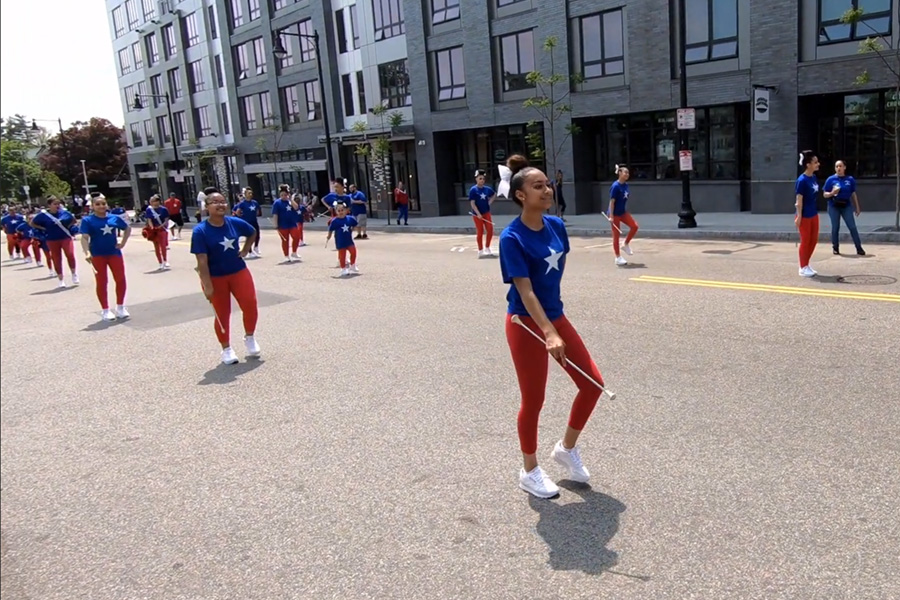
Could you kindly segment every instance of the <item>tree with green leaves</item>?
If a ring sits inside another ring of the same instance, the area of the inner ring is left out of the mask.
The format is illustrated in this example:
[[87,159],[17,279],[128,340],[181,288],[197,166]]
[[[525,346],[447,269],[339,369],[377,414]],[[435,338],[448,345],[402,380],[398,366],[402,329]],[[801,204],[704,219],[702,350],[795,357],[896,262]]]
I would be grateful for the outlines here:
[[[390,215],[391,191],[391,166],[390,162],[391,146],[390,136],[393,130],[403,124],[404,120],[403,114],[398,111],[388,113],[389,109],[381,103],[371,109],[372,114],[380,119],[380,132],[371,138],[357,144],[354,151],[358,155],[368,157],[373,171],[378,192],[387,193],[387,199],[388,215]],[[364,121],[357,121],[353,126],[353,131],[361,133],[368,131],[368,124]]]
[[[549,55],[550,69],[546,75],[540,71],[532,71],[526,77],[526,81],[535,88],[535,95],[525,100],[522,106],[533,109],[540,117],[529,122],[526,139],[531,149],[530,153],[532,158],[544,160],[548,177],[554,178],[558,159],[567,141],[580,132],[580,126],[570,122],[563,125],[560,120],[570,120],[571,106],[569,102],[572,86],[582,82],[584,77],[579,73],[571,75],[558,72],[555,51],[559,44],[557,36],[548,36],[543,43],[543,50]],[[554,194],[554,212],[559,215],[558,201]]]
[[[894,228],[900,232],[900,46],[874,30],[864,17],[864,10],[860,8],[851,8],[842,15],[841,22],[869,31],[871,35],[859,43],[859,54],[875,54],[890,75],[891,90],[887,95],[885,120],[884,127],[876,125],[894,145],[895,197],[895,219]],[[860,86],[867,85],[870,81],[870,75],[867,68],[857,76],[855,83]]]

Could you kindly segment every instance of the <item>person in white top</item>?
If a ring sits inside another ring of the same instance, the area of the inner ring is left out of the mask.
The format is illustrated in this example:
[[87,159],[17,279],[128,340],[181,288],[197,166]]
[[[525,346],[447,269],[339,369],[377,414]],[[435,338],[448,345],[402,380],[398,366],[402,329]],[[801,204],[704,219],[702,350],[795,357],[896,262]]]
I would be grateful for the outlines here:
[[197,199],[197,203],[200,216],[198,222],[202,221],[206,211],[206,198],[207,196],[202,190],[198,192]]

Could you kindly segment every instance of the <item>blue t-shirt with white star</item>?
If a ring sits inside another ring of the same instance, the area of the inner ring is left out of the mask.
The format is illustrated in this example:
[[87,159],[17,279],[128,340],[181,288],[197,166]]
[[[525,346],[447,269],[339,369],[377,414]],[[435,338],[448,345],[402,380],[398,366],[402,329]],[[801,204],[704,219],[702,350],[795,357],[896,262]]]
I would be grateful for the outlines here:
[[93,214],[83,218],[80,224],[80,233],[90,236],[89,245],[91,256],[121,256],[121,250],[115,247],[118,243],[117,232],[129,228],[128,224],[119,216],[108,214],[105,218]]
[[248,237],[255,234],[255,230],[252,225],[239,218],[225,216],[225,223],[221,226],[212,226],[208,220],[194,227],[192,232],[191,247],[191,254],[207,254],[210,276],[215,277],[231,275],[246,268],[246,263],[240,255],[240,237]]
[[513,281],[516,278],[529,278],[535,293],[548,318],[552,321],[564,315],[560,291],[560,285],[565,265],[565,256],[570,250],[566,227],[559,217],[543,215],[543,227],[539,232],[529,229],[517,216],[501,234],[499,243],[501,272],[504,283],[510,284],[510,289],[507,295],[509,314],[530,316]]
[[358,220],[352,216],[344,216],[346,217],[332,219],[328,229],[334,233],[335,241],[335,247],[338,249],[348,248],[354,245],[353,238],[353,228],[358,226]]
[[281,230],[294,229],[300,224],[300,217],[298,212],[293,209],[289,200],[283,200],[280,198],[273,203],[272,210],[272,215],[277,217],[277,227]]
[[609,194],[611,200],[615,200],[615,202],[612,216],[622,216],[626,214],[627,210],[626,206],[629,196],[629,188],[627,183],[620,183],[616,181],[611,185]]
[[818,212],[817,201],[819,189],[818,179],[813,175],[801,174],[796,181],[795,192],[803,197],[802,213],[801,218],[811,218],[817,216]]
[[[254,199],[249,200],[245,199],[234,206],[235,216],[253,225],[258,224],[258,217],[260,206],[258,202]],[[279,213],[279,224],[281,217]]]
[[495,191],[490,187],[486,185],[480,188],[476,184],[469,189],[468,199],[474,202],[480,214],[490,213],[490,198],[495,195]]

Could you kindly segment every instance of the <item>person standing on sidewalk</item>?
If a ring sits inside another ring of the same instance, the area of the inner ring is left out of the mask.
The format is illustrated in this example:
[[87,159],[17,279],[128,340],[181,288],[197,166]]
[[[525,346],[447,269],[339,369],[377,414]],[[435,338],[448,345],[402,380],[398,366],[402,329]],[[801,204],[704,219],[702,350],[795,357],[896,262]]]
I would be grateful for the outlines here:
[[835,174],[827,178],[823,188],[823,195],[828,201],[828,213],[832,224],[831,236],[834,255],[839,255],[839,240],[841,217],[844,220],[851,234],[858,255],[865,256],[866,254],[861,245],[861,241],[854,217],[861,213],[859,201],[856,191],[856,181],[852,176],[846,175],[846,165],[841,159],[835,163]]
[[608,215],[612,225],[613,250],[615,255],[615,264],[622,267],[628,263],[620,254],[619,238],[622,224],[629,226],[629,232],[624,241],[621,251],[628,255],[633,255],[630,243],[635,236],[639,228],[638,224],[627,210],[627,204],[629,197],[629,188],[627,182],[630,177],[630,172],[627,167],[616,165],[615,170],[618,179],[610,186],[610,201]]
[[351,215],[355,218],[358,223],[355,239],[368,239],[367,230],[367,213],[368,205],[366,196],[362,191],[358,190],[355,184],[349,185],[350,209]]
[[819,221],[817,205],[819,186],[815,173],[819,167],[819,160],[812,150],[801,151],[799,164],[804,168],[804,172],[798,178],[795,185],[796,211],[794,222],[798,229],[800,238],[799,251],[799,275],[803,277],[812,277],[818,274],[808,265],[817,245],[819,230]]
[[262,214],[260,203],[253,198],[253,190],[246,186],[243,191],[243,199],[233,207],[233,215],[245,221],[253,227],[256,232],[256,237],[253,249],[248,256],[254,258],[262,257],[259,251],[259,243],[261,234],[258,219]]
[[[168,199],[164,203],[165,208],[169,212],[170,220],[169,226],[171,229],[171,239],[176,240],[180,239],[184,224],[184,220],[182,214],[182,208],[183,204],[181,200],[177,198],[175,192],[171,192]],[[177,227],[177,235],[174,233]]]
[[401,218],[404,222],[403,225],[408,225],[409,207],[409,197],[408,193],[405,189],[404,183],[402,181],[398,183],[397,187],[394,191],[394,198],[398,208],[397,225],[400,225]]

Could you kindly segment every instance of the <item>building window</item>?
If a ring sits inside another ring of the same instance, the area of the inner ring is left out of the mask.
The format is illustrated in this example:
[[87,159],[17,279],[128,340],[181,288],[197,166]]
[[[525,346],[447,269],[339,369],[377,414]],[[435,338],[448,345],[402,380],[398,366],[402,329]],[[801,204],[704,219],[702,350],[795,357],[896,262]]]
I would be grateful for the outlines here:
[[260,105],[261,109],[262,123],[263,127],[270,127],[275,125],[275,117],[272,106],[270,93],[267,91],[259,94]]
[[189,66],[189,84],[191,93],[196,93],[205,90],[205,82],[203,74],[202,60],[198,60],[190,63]]
[[381,91],[381,99],[384,105],[388,108],[396,108],[411,105],[411,96],[409,92],[409,78],[407,64],[407,59],[401,60],[383,64],[378,66]]
[[132,45],[132,52],[134,59],[134,66],[136,70],[144,68],[142,48],[140,42],[137,42]]
[[152,66],[159,63],[160,57],[156,35],[152,33],[145,38],[147,47],[149,66]]
[[438,101],[462,99],[466,97],[465,74],[462,46],[436,52],[437,81],[438,85]]
[[230,3],[232,28],[235,29],[243,25],[244,23],[242,0],[231,0]]
[[353,116],[355,111],[354,108],[355,100],[352,87],[351,76],[350,74],[343,74],[341,77],[342,90],[343,94],[345,117]]
[[149,21],[156,18],[156,10],[157,0],[142,0],[142,8],[143,16],[145,21]]
[[207,7],[210,33],[210,38],[214,40],[218,38],[217,24],[215,10],[215,5],[211,5]]
[[137,10],[134,4],[135,0],[127,0],[124,4],[128,23],[128,27],[129,31],[135,29],[138,25],[139,22],[138,17]]
[[179,143],[187,141],[189,134],[186,116],[184,111],[178,111],[173,114],[174,126],[175,126],[176,140]]
[[432,24],[434,25],[459,19],[460,15],[460,0],[432,0]]
[[171,132],[169,130],[169,125],[166,117],[161,116],[156,118],[156,122],[157,128],[160,133],[160,139],[163,144],[172,142]]
[[217,87],[220,88],[224,87],[224,78],[221,55],[214,55],[214,61],[216,80]]
[[152,121],[148,119],[143,122],[144,128],[144,137],[146,141],[147,145],[154,145],[155,142]]
[[127,108],[127,112],[130,112],[134,110],[133,106],[133,102],[135,95],[134,86],[126,86],[123,91]]
[[286,116],[286,122],[289,124],[300,123],[300,118],[299,101],[297,93],[297,85],[292,85],[287,87],[281,88],[281,98],[283,106],[283,111]]
[[[889,37],[891,33],[891,0],[818,0],[818,26],[819,45],[826,45],[830,43],[842,42],[859,40],[880,35]],[[846,24],[841,22],[842,15],[850,8],[863,10],[862,18],[856,23]]]
[[508,92],[535,88],[534,84],[527,81],[527,75],[535,70],[535,59],[533,35],[532,31],[528,30],[499,38],[500,46],[502,70],[502,83],[504,92]]
[[267,71],[267,57],[263,38],[257,38],[252,41],[256,66],[256,75],[264,75]]
[[168,71],[168,81],[171,94],[173,100],[176,100],[184,96],[184,94],[180,74],[180,68],[176,67]]
[[143,143],[140,128],[140,123],[131,123],[130,126],[130,130],[132,141],[132,147],[140,147]]
[[208,137],[212,133],[209,119],[208,106],[203,106],[195,109],[195,128],[197,131],[199,137]]
[[587,16],[580,19],[581,71],[583,78],[589,79],[624,73],[624,51],[622,10],[615,10],[599,14]]
[[158,107],[160,103],[159,96],[163,96],[161,76],[162,75],[158,74],[154,75],[150,78],[151,92],[153,96],[152,101],[154,107]]
[[405,24],[402,4],[402,0],[372,0],[373,4],[375,41],[379,41],[391,38],[405,33]]
[[185,17],[184,24],[186,44],[187,47],[191,47],[199,43],[200,39],[199,30],[197,20],[198,16],[196,12],[193,12]]
[[249,42],[235,47],[235,66],[237,78],[239,80],[247,79],[249,72],[249,66],[248,49],[247,49]]
[[691,64],[737,57],[738,43],[738,0],[684,0],[686,4],[686,63]]
[[338,47],[339,53],[347,53],[349,48],[344,17],[344,9],[340,9],[335,12],[335,23]]
[[120,6],[113,9],[112,14],[114,26],[115,37],[118,38],[125,34],[126,29],[125,18],[123,7]]
[[356,71],[358,99],[359,114],[365,115],[367,111],[366,104],[365,88],[363,72],[361,71]]
[[286,7],[295,0],[273,0],[273,9],[276,11]]
[[132,72],[132,59],[131,52],[129,48],[124,48],[118,51],[118,57],[120,68],[121,76]]
[[225,101],[220,105],[223,119],[223,130],[224,134],[229,135],[231,134],[230,122],[229,118],[228,105]]
[[258,123],[256,115],[254,96],[245,96],[240,98],[241,116],[242,123],[246,128],[246,130],[251,131],[258,128]]
[[497,0],[497,4],[498,8],[500,8],[514,4],[524,1],[525,0]]
[[167,60],[172,58],[177,55],[177,47],[175,33],[172,25],[167,25],[162,28],[165,52],[165,56]]
[[281,70],[294,65],[294,47],[293,38],[289,36],[282,37],[283,47],[287,53],[283,58],[279,59],[279,69]]
[[[840,158],[844,160],[852,174],[861,178],[882,176],[881,162],[883,157],[882,144],[883,130],[879,130],[879,116],[880,94],[874,93],[849,95],[844,97],[843,108],[843,152]],[[892,140],[888,145],[893,146]]]
[[313,80],[304,83],[307,106],[307,121],[316,121],[321,119],[321,101],[318,82],[317,80]]
[[301,62],[307,62],[315,59],[315,44],[313,40],[314,32],[312,25],[311,19],[307,19],[298,24],[300,34],[309,37],[302,37],[299,39],[301,52]]
[[355,3],[349,7],[350,24],[354,48],[360,48],[360,29],[358,24],[357,11],[357,5]]
[[[138,81],[137,88],[137,93],[143,97],[147,97],[147,85],[146,80]],[[133,98],[131,100],[133,103]]]
[[261,14],[260,0],[249,0],[249,20],[251,22],[260,18]]

